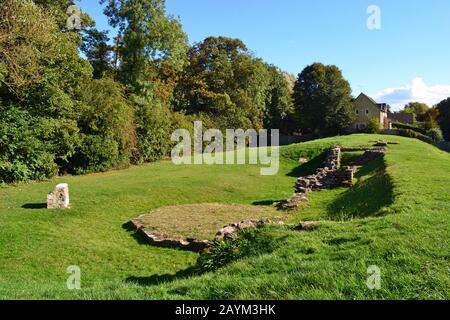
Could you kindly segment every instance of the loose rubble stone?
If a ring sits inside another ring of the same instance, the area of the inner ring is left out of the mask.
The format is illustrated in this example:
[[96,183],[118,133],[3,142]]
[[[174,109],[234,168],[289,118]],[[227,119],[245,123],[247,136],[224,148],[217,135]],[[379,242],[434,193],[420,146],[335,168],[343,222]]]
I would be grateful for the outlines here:
[[70,209],[69,190],[68,184],[64,183],[57,185],[54,190],[47,195],[47,208],[50,209]]

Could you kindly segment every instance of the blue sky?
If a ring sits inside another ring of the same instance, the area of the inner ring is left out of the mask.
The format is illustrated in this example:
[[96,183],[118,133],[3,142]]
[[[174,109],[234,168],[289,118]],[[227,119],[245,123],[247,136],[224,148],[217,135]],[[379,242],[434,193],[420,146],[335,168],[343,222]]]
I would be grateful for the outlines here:
[[[313,1],[295,0],[167,0],[167,12],[179,17],[191,43],[202,40],[208,36],[226,36],[241,38],[256,55],[286,71],[297,74],[307,65],[316,62],[335,64],[341,68],[345,77],[351,83],[354,96],[362,91],[370,95],[380,102],[390,103],[396,109],[410,101],[419,101],[434,104],[450,95],[450,0],[341,0],[317,0]],[[97,26],[101,29],[109,29],[101,7],[96,0],[83,0],[78,4],[97,21]],[[368,30],[367,23],[369,16],[366,9],[371,5],[377,5],[381,11],[381,30]]]

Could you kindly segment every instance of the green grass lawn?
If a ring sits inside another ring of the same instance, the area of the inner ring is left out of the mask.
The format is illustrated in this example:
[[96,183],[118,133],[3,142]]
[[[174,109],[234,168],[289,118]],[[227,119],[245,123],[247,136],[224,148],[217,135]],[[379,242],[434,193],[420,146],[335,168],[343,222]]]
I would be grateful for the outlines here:
[[[25,184],[0,188],[0,298],[99,299],[220,299],[450,299],[450,155],[418,140],[389,136],[355,135],[315,141],[283,148],[279,175],[261,177],[258,166],[176,166],[166,161],[119,171],[76,177],[59,177],[47,182]],[[156,208],[172,205],[203,203],[245,204],[266,204],[290,197],[297,176],[314,172],[323,160],[322,151],[336,143],[352,146],[363,146],[380,138],[401,143],[390,146],[386,158],[361,168],[354,188],[317,192],[310,195],[310,204],[306,209],[291,214],[290,223],[306,220],[322,220],[320,229],[309,232],[296,232],[285,226],[264,227],[254,238],[255,248],[270,241],[270,249],[229,264],[217,271],[201,274],[191,272],[199,254],[147,246],[126,227],[129,220]],[[66,211],[50,211],[42,208],[47,193],[59,182],[69,182],[73,209]],[[67,268],[70,264],[81,267],[81,290],[70,291],[66,288]],[[371,292],[366,285],[368,265],[378,265],[381,269],[381,290]],[[297,161],[301,156],[311,159],[310,163],[300,166]]]

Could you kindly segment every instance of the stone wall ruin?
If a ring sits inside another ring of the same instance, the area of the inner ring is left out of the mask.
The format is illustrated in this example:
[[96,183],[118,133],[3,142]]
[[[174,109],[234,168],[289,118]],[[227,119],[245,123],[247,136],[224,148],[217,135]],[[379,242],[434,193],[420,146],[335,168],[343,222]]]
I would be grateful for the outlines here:
[[[354,176],[358,167],[384,156],[386,151],[384,148],[377,147],[373,148],[364,148],[358,147],[347,148],[336,145],[329,150],[323,168],[318,168],[315,174],[298,178],[295,187],[295,193],[287,200],[281,204],[281,208],[287,210],[299,208],[308,201],[307,195],[309,192],[329,189],[333,189],[339,187],[352,187]],[[340,160],[342,152],[354,152],[356,151],[365,151],[363,155],[349,166],[341,166]],[[378,147],[381,142],[377,142]]]

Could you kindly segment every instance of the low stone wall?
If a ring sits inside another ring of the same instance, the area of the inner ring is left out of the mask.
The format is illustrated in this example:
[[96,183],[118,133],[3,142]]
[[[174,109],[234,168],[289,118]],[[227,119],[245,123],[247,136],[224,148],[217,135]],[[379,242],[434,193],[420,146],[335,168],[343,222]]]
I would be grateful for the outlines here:
[[171,238],[153,231],[148,230],[139,222],[139,218],[131,221],[131,222],[135,230],[148,241],[149,244],[154,246],[166,248],[175,248],[188,251],[200,252],[211,246],[216,241],[222,241],[235,239],[240,231],[245,229],[258,227],[271,224],[281,225],[285,223],[281,221],[277,222],[273,222],[270,220],[247,220],[236,223],[229,224],[220,229],[216,234],[214,241],[208,240],[202,240],[186,238]]
[[[346,147],[334,146],[328,153],[323,168],[319,168],[315,174],[298,178],[295,188],[295,193],[287,200],[280,204],[281,209],[289,210],[298,208],[308,202],[307,194],[312,191],[317,191],[339,187],[351,187],[353,184],[354,175],[358,167],[384,156],[386,151],[384,147],[388,144],[377,141],[375,147],[368,148],[360,147]],[[366,151],[361,157],[349,166],[341,167],[340,162],[341,152],[355,152],[357,151]]]
[[137,233],[144,237],[150,245],[166,248],[176,248],[189,251],[199,252],[210,246],[214,242],[207,240],[201,240],[185,238],[171,238],[153,231],[145,229],[143,225],[138,222],[139,217],[138,219],[130,221],[131,222]]

